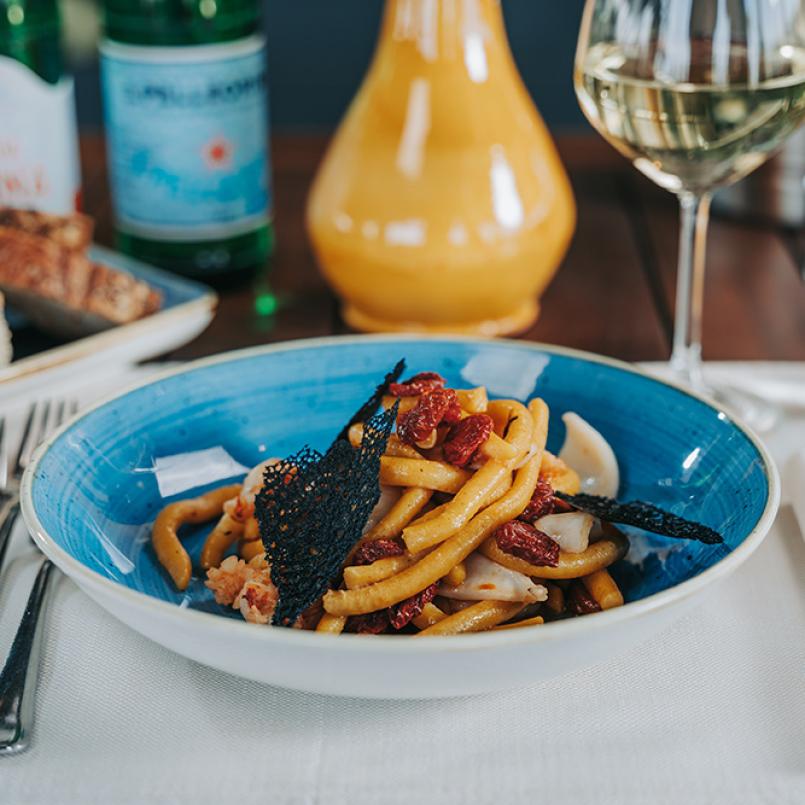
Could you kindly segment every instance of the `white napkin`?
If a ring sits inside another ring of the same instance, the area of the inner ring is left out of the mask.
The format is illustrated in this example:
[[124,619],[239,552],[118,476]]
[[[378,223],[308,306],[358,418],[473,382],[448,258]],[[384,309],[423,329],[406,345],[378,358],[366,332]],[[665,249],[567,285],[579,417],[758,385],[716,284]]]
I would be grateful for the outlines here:
[[[616,659],[522,690],[488,696],[429,702],[373,702],[295,693],[232,678],[172,654],[115,621],[63,578],[49,605],[32,748],[21,756],[0,759],[1,804],[236,803],[367,805],[378,803],[552,803],[608,805],[709,805],[755,803],[801,805],[805,799],[805,549],[790,509],[784,509],[765,543],[741,569],[704,598],[695,612],[645,645]],[[23,534],[16,534],[14,559],[0,587],[0,656],[4,656],[35,571],[36,558]],[[255,657],[255,662],[282,661],[271,657]]]

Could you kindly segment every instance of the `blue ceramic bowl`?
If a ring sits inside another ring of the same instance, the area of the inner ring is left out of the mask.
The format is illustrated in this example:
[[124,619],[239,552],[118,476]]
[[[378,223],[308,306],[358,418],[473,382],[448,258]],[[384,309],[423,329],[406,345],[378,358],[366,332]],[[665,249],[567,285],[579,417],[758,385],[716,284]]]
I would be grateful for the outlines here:
[[[452,639],[468,649],[528,643],[534,650],[553,634],[554,642],[565,634],[577,643],[581,624],[603,627],[684,599],[744,560],[761,541],[774,516],[779,497],[776,470],[756,438],[707,402],[627,366],[590,355],[528,343],[445,338],[357,337],[308,341],[235,353],[196,363],[102,403],[67,426],[40,450],[24,481],[24,515],[43,550],[95,598],[123,620],[162,643],[209,664],[266,681],[325,692],[355,693],[354,686],[296,674],[247,668],[249,647],[272,643],[285,652],[298,648],[308,660],[316,650],[373,652],[395,643],[388,656],[396,656],[413,641],[342,636],[335,642],[320,635],[271,628],[261,629],[227,619],[199,580],[184,593],[177,593],[157,562],[148,542],[150,524],[165,502],[195,494],[231,478],[271,455],[286,455],[306,444],[323,449],[398,358],[406,357],[409,372],[436,370],[454,387],[485,385],[491,396],[546,399],[552,412],[548,447],[557,451],[564,435],[560,414],[574,410],[604,434],[614,449],[621,467],[620,499],[644,499],[721,531],[726,545],[711,547],[631,531],[630,555],[614,569],[628,604],[621,610],[543,627]],[[504,675],[505,679],[477,680],[459,690],[399,691],[404,682],[376,685],[368,695],[433,695],[506,686],[522,680]],[[223,655],[229,639],[247,641],[229,654],[244,653],[243,668]],[[203,529],[186,543],[193,554],[201,545]],[[177,635],[199,629],[189,647]],[[199,643],[220,640],[221,651],[207,650]],[[448,640],[424,641],[434,650]]]

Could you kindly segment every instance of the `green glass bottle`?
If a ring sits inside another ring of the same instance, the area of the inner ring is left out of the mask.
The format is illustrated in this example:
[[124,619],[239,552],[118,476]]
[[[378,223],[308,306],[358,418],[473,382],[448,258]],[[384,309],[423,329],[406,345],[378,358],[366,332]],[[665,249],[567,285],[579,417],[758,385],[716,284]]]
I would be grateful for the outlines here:
[[0,0],[0,205],[39,210],[59,214],[70,214],[80,202],[80,177],[72,76],[65,74],[61,52],[59,11],[55,0]]
[[259,0],[105,0],[105,38],[100,48],[109,167],[120,249],[143,260],[220,286],[250,277],[265,264],[273,247],[264,40],[259,31]]

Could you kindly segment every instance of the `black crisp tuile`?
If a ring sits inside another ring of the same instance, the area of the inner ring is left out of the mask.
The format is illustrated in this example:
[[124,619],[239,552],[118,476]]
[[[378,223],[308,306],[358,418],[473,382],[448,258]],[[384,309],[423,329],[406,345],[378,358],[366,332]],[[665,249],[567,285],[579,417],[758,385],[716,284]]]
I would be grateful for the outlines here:
[[619,502],[611,498],[587,494],[568,495],[557,491],[556,496],[580,510],[605,521],[633,526],[657,534],[678,539],[695,540],[708,545],[724,543],[722,535],[708,526],[683,518],[644,501]]
[[406,361],[403,357],[397,363],[391,371],[385,377],[382,383],[378,385],[371,397],[354,414],[341,431],[336,438],[336,441],[343,440],[348,440],[348,432],[350,427],[356,423],[365,422],[374,415],[383,398],[386,394],[391,384],[398,381],[405,369],[406,365]]
[[366,421],[362,445],[356,450],[345,440],[337,439],[324,455],[307,447],[265,470],[263,490],[256,497],[255,510],[267,558],[271,566],[271,577],[280,594],[273,618],[274,625],[292,627],[302,612],[321,597],[338,578],[344,561],[360,537],[370,514],[380,498],[379,474],[380,462],[400,407],[396,405]]

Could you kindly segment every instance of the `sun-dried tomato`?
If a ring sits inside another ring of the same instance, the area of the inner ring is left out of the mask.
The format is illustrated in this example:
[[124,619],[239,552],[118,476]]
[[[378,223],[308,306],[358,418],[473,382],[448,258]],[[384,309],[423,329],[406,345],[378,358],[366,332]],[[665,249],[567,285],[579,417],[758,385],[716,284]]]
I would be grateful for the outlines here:
[[344,631],[360,634],[380,634],[386,631],[389,626],[389,615],[388,611],[384,609],[362,615],[350,616],[347,621]]
[[531,499],[518,519],[532,524],[541,517],[549,514],[554,511],[554,504],[556,500],[552,486],[545,481],[538,481]]
[[467,417],[451,427],[443,444],[443,451],[445,459],[456,466],[463,467],[469,463],[478,448],[486,442],[492,432],[494,423],[491,417],[485,414],[475,414]]
[[405,554],[405,549],[400,539],[396,538],[393,539],[381,539],[364,542],[358,549],[353,557],[352,564],[355,566],[371,564],[380,559],[395,556],[399,556]]
[[556,567],[559,562],[560,546],[549,536],[527,523],[513,519],[499,527],[494,534],[497,545],[504,552],[524,560],[531,564],[541,566]]
[[389,620],[392,627],[397,630],[401,629],[409,623],[422,612],[424,606],[432,601],[436,594],[438,584],[434,583],[415,595],[389,608]]
[[403,397],[418,396],[429,392],[435,389],[444,387],[446,381],[442,376],[435,372],[423,372],[415,375],[407,380],[400,383],[392,383],[389,385],[388,392],[391,396],[398,397]]
[[454,401],[457,406],[458,401],[454,390],[439,388],[421,396],[415,407],[398,418],[397,433],[401,440],[412,445],[427,439],[435,428],[444,420],[446,415],[450,414]]
[[583,615],[601,611],[601,607],[587,589],[583,582],[577,580],[572,582],[567,591],[566,596],[566,605],[569,612],[574,615]]
[[454,389],[443,389],[448,398],[448,406],[443,417],[442,421],[447,424],[453,425],[461,421],[462,413],[461,405],[457,395]]

